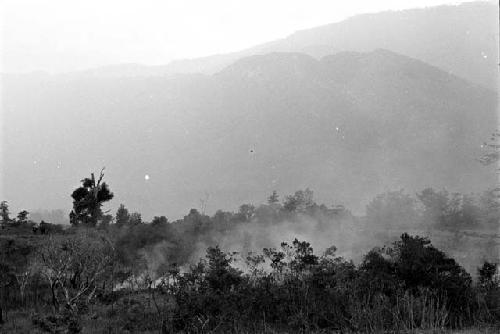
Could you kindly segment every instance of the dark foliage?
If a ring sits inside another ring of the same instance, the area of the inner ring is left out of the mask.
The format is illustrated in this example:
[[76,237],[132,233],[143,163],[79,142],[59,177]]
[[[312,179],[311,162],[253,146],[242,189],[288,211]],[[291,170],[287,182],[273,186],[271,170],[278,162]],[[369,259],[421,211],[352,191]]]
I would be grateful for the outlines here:
[[[486,261],[478,271],[477,285],[455,260],[433,245],[429,239],[404,233],[398,240],[387,246],[367,250],[358,265],[337,255],[335,246],[328,247],[323,254],[315,254],[310,243],[296,239],[263,249],[262,253],[255,253],[255,244],[243,237],[242,253],[227,253],[218,242],[242,230],[265,229],[281,224],[292,227],[313,228],[330,233],[335,228],[342,229],[341,222],[363,228],[359,233],[372,233],[382,220],[394,222],[386,226],[396,226],[398,217],[413,221],[405,227],[424,222],[433,217],[435,226],[445,230],[462,226],[486,226],[499,212],[488,194],[474,202],[479,210],[468,210],[467,201],[453,202],[447,193],[425,190],[414,199],[400,191],[379,196],[371,202],[367,220],[356,218],[340,204],[329,207],[314,203],[312,190],[297,191],[280,203],[275,191],[264,205],[243,204],[236,213],[219,210],[212,217],[193,209],[182,219],[172,222],[163,216],[154,217],[151,223],[143,222],[139,213],[130,213],[122,204],[113,219],[99,212],[97,229],[87,229],[94,224],[82,223],[67,229],[49,223],[9,225],[0,238],[0,282],[2,315],[17,310],[38,310],[32,319],[34,326],[49,332],[79,332],[87,319],[108,329],[117,328],[134,332],[146,331],[223,332],[262,332],[268,330],[293,332],[330,331],[396,331],[491,324],[500,321],[500,291],[497,265]],[[81,182],[90,189],[77,190],[73,198],[84,201],[93,185],[91,178]],[[463,210],[471,213],[473,224],[463,220]],[[198,261],[200,244],[207,248],[205,257]],[[445,223],[457,220],[460,224]],[[423,205],[419,212],[418,201]]]
[[113,194],[106,183],[102,181],[104,175],[102,171],[97,182],[93,173],[92,173],[90,178],[81,179],[82,186],[74,190],[71,196],[73,199],[73,209],[70,214],[70,223],[75,226],[80,224],[93,227],[97,226],[99,220],[103,218],[103,214],[101,208],[103,203],[112,199],[113,198]]

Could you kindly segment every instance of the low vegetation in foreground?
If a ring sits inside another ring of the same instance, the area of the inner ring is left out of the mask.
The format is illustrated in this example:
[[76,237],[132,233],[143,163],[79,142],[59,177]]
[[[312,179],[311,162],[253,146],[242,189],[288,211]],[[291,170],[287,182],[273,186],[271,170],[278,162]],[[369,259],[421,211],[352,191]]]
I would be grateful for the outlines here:
[[[477,203],[469,197],[453,195],[428,189],[416,195],[423,205],[417,210],[416,200],[399,191],[378,196],[368,207],[366,218],[355,217],[342,206],[329,207],[315,204],[311,190],[299,191],[280,202],[275,192],[264,206],[242,205],[237,213],[219,211],[210,217],[193,209],[184,219],[171,223],[164,217],[155,217],[151,223],[143,223],[139,213],[131,213],[122,205],[114,217],[103,213],[100,206],[114,197],[101,175],[97,180],[93,177],[82,180],[82,186],[73,192],[72,227],[65,227],[45,223],[36,225],[28,220],[28,212],[20,212],[17,219],[10,219],[7,202],[1,202],[2,225],[0,237],[0,332],[5,333],[252,333],[408,332],[423,333],[441,331],[498,332],[500,322],[500,281],[496,261],[478,263],[474,272],[467,271],[452,257],[435,246],[425,237],[403,233],[393,242],[370,248],[355,262],[342,256],[341,251],[331,244],[315,254],[310,243],[297,238],[255,251],[258,246],[274,240],[269,234],[285,238],[287,229],[300,236],[313,229],[316,234],[305,234],[324,240],[363,236],[352,241],[354,248],[363,249],[382,238],[374,226],[391,226],[397,218],[418,226],[461,235],[455,239],[455,243],[464,242],[462,231],[478,236],[498,220],[498,203],[486,195]],[[494,239],[485,239],[485,252],[498,248]],[[239,245],[239,252],[227,251],[235,244]],[[432,220],[432,225],[422,223]]]

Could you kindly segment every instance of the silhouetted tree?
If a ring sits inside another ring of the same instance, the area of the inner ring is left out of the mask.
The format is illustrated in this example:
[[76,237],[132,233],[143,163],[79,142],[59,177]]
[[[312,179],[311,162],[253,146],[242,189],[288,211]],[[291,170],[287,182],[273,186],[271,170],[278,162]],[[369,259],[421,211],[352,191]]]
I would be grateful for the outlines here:
[[292,245],[294,253],[294,257],[290,264],[292,269],[299,272],[313,265],[317,264],[318,260],[317,256],[313,254],[313,249],[309,243],[305,241],[299,241],[298,239],[294,239]]
[[497,275],[498,266],[496,263],[492,263],[485,261],[482,267],[478,268],[478,280],[480,285],[484,287],[488,287],[494,286],[498,287],[500,282],[498,277],[494,276]]
[[164,225],[168,223],[168,219],[164,216],[155,216],[152,221],[151,224],[154,226]]
[[119,227],[127,226],[130,222],[130,215],[128,209],[127,210],[123,204],[120,204],[120,205],[116,213],[115,218],[116,225]]
[[10,220],[9,213],[9,209],[8,202],[6,201],[2,201],[0,204],[0,217],[2,218],[2,222],[4,223],[8,223]]
[[96,180],[93,173],[91,173],[91,177],[81,180],[82,186],[73,191],[71,196],[73,199],[73,209],[70,214],[70,223],[75,226],[82,224],[86,226],[90,226],[95,227],[97,223],[102,217],[103,213],[101,209],[103,203],[112,199],[113,198],[113,194],[106,183],[101,181],[104,177],[103,170],[100,171],[100,175],[97,181]]
[[216,292],[226,291],[241,281],[241,272],[234,268],[230,265],[233,260],[232,256],[225,253],[217,246],[215,247],[208,247],[206,257],[208,261],[208,268],[206,278],[210,288]]
[[24,210],[20,212],[19,212],[17,216],[17,221],[22,224],[27,223],[28,219],[29,212],[25,210]]

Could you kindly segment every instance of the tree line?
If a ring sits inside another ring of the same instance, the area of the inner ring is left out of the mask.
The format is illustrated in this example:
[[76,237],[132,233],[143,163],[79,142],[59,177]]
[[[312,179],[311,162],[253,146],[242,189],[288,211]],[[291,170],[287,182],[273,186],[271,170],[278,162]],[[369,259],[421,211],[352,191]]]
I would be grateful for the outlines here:
[[[433,228],[444,231],[471,230],[493,231],[500,218],[500,208],[492,190],[479,195],[451,194],[444,190],[425,189],[411,197],[403,191],[387,192],[376,197],[367,205],[366,217],[355,217],[345,206],[316,204],[312,190],[300,190],[282,199],[275,190],[262,205],[242,204],[236,212],[218,210],[212,217],[194,209],[181,219],[171,222],[164,216],[154,217],[151,222],[143,222],[140,213],[130,212],[121,204],[114,216],[103,212],[102,206],[114,197],[101,172],[98,177],[84,178],[71,195],[73,202],[69,229],[47,223],[43,232],[34,229],[27,212],[10,220],[7,202],[1,204],[2,229],[0,235],[0,323],[8,321],[17,314],[26,314],[30,326],[46,332],[79,332],[94,325],[92,332],[109,332],[115,328],[137,332],[159,330],[163,332],[292,331],[312,332],[325,330],[358,331],[430,329],[497,323],[500,319],[498,268],[494,261],[477,263],[472,276],[454,259],[434,246],[427,238],[401,233],[399,239],[386,246],[386,239],[380,239],[380,246],[365,251],[358,264],[339,255],[336,245],[331,244],[320,254],[315,253],[310,243],[298,239],[264,247],[263,235],[252,236],[248,231],[265,230],[287,223],[286,229],[309,224],[321,234],[340,233],[344,226],[358,226],[360,233],[368,233],[374,227],[390,229]],[[239,252],[221,249],[220,242],[241,233]]]

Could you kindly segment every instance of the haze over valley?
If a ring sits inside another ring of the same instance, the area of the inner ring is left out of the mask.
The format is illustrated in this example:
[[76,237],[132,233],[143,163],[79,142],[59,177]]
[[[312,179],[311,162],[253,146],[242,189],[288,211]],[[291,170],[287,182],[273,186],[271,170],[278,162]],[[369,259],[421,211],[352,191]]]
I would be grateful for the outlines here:
[[59,75],[31,74],[3,74],[3,123],[2,196],[18,208],[70,210],[69,193],[78,181],[78,176],[105,166],[117,196],[111,208],[115,210],[120,202],[148,217],[161,214],[174,218],[181,217],[192,207],[199,208],[201,199],[209,198],[206,207],[208,214],[219,208],[234,209],[242,202],[261,203],[272,189],[286,194],[309,186],[324,203],[342,204],[361,215],[370,197],[382,192],[404,188],[411,193],[429,186],[464,192],[482,191],[495,183],[494,168],[483,167],[475,161],[482,153],[481,145],[496,128],[498,100],[495,87],[499,77],[496,67],[498,36],[494,4],[478,2],[458,5],[360,15],[335,24],[298,32],[284,39],[236,53],[173,63],[165,67],[117,66]]

